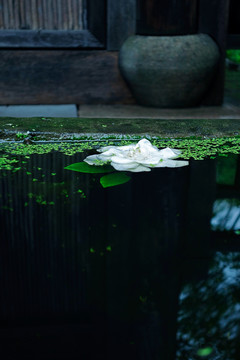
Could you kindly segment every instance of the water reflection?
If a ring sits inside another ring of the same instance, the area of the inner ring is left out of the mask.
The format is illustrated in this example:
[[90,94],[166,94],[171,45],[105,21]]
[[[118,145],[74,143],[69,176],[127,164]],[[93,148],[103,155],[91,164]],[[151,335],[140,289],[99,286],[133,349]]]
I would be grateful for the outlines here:
[[225,254],[217,252],[212,261],[207,278],[197,282],[185,284],[180,295],[180,306],[178,320],[178,328],[177,335],[179,346],[177,354],[177,358],[182,359],[197,359],[197,350],[202,347],[210,346],[213,349],[210,359],[238,359],[240,353],[236,354],[239,338],[240,303],[239,292],[240,268],[239,264],[240,257],[239,253],[231,253]]
[[212,229],[215,230],[224,231],[235,230],[235,231],[240,229],[240,199],[218,199],[214,202],[213,211],[214,216],[211,220]]
[[239,295],[240,257],[239,237],[236,226],[221,226],[224,216],[220,217],[219,207],[225,211],[229,203],[224,196],[234,194],[234,199],[240,198],[236,182],[238,161],[235,161],[234,181],[224,184],[224,167],[219,160],[192,161],[189,167],[173,169],[155,169],[148,173],[131,174],[131,181],[121,185],[104,189],[99,182],[100,174],[83,174],[63,170],[68,164],[84,160],[87,154],[83,153],[68,157],[58,153],[31,155],[29,159],[20,156],[21,170],[14,172],[2,171],[0,182],[1,190],[0,267],[0,317],[1,321],[0,334],[1,346],[9,351],[9,359],[16,359],[27,351],[30,357],[36,359],[98,359],[121,359],[126,356],[132,359],[144,359],[189,360],[203,357],[209,359],[239,359],[239,315],[240,299]]

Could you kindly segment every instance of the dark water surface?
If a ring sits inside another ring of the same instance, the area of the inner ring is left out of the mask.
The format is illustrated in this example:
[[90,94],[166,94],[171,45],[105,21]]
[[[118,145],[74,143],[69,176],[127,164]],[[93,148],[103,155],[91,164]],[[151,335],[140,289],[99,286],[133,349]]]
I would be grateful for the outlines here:
[[58,152],[40,155],[18,156],[18,161],[11,170],[0,170],[0,322],[0,346],[3,359],[69,360],[73,359],[192,360],[199,359],[240,360],[240,162],[237,155],[201,161],[191,161],[188,167],[172,169],[155,169],[148,173],[129,173],[131,181],[118,186],[103,188],[99,181],[103,174],[84,174],[63,169],[69,164],[81,161],[87,156],[87,152],[68,156]]

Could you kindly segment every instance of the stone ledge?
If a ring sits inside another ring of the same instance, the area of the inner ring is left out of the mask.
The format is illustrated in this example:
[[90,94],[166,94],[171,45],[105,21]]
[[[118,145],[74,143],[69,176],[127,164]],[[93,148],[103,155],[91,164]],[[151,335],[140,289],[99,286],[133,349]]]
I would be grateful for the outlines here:
[[93,118],[49,118],[45,119],[39,118],[0,118],[0,139],[5,140],[18,140],[23,141],[27,138],[32,141],[47,140],[57,141],[72,140],[118,138],[139,136],[142,137],[148,136],[153,137],[171,138],[194,137],[207,137],[240,136],[240,118],[236,119],[174,119],[132,119],[126,118],[122,119],[112,118],[103,118],[99,119]]
[[236,105],[232,104],[228,102],[222,106],[202,107],[185,108],[177,109],[163,109],[146,107],[135,105],[80,105],[79,110],[78,116],[82,118],[113,118],[120,119],[118,118],[139,119],[173,119],[171,120],[180,119],[230,119],[228,118],[236,119],[240,118],[240,107]]
[[0,106],[0,117],[37,117],[35,116],[44,117],[77,117],[77,108],[75,104],[70,104],[64,105],[11,105],[7,106],[3,105]]

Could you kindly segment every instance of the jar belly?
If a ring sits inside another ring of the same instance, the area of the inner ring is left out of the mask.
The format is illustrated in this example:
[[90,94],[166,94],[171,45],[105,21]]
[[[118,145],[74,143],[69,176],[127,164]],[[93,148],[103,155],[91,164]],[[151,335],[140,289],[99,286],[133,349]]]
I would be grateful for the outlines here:
[[137,102],[142,105],[157,107],[188,107],[198,105],[201,101],[209,87],[216,71],[220,55],[218,47],[211,37],[205,34],[193,34],[195,35],[173,36],[144,36],[138,35],[132,36],[125,41],[120,51],[119,58],[119,65],[121,73],[128,84]]

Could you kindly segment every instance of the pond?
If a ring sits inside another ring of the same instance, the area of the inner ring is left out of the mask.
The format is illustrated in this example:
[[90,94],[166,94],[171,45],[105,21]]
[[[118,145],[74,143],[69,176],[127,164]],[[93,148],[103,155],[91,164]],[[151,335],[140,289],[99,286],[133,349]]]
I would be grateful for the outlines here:
[[[104,188],[102,179],[107,174],[72,171],[66,168],[70,165],[81,162],[107,142],[49,143],[35,145],[11,142],[1,144],[0,181],[0,212],[1,216],[0,235],[0,340],[2,352],[8,354],[4,359],[92,359],[138,359],[193,360],[197,359],[234,360],[240,358],[240,177],[239,139],[227,139],[158,140],[154,144],[162,148],[169,144],[173,147],[182,149],[182,159],[189,161],[189,165],[175,168],[154,168],[148,172],[123,172],[128,179],[118,184],[109,183]],[[111,174],[122,173],[112,169]]]

